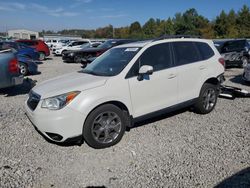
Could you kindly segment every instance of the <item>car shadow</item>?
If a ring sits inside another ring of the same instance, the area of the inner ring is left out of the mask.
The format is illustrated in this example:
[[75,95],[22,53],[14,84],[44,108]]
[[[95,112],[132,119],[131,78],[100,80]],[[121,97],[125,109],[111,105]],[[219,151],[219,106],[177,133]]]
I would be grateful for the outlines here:
[[193,109],[191,107],[188,107],[178,110],[167,113],[152,117],[148,116],[149,117],[145,117],[145,120],[139,121],[135,123],[132,127],[127,130],[128,132],[131,129],[137,128],[148,124],[163,120],[164,119],[172,117],[185,112],[187,111],[191,111],[192,113]]
[[0,95],[5,95],[5,97],[10,97],[14,96],[21,95],[29,93],[32,88],[36,85],[36,81],[31,79],[27,77],[27,78],[24,79],[23,84],[8,88],[0,89]]
[[249,167],[245,169],[244,169],[233,175],[227,178],[221,182],[217,185],[216,184],[215,188],[245,188],[250,187],[250,167]]
[[38,65],[40,65],[44,63],[41,61],[38,61],[34,62]]
[[250,83],[247,82],[243,80],[242,75],[238,75],[234,77],[229,80],[234,83],[243,85],[248,86],[250,86]]

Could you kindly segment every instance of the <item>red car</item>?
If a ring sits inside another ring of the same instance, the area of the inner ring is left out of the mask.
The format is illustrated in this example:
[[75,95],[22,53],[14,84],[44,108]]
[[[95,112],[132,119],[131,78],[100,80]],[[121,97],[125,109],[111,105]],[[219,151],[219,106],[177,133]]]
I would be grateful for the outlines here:
[[39,52],[40,58],[38,59],[42,60],[45,60],[46,57],[50,55],[50,51],[48,46],[41,40],[32,40],[24,39],[22,40],[17,40],[16,42],[25,44],[26,45],[34,48]]

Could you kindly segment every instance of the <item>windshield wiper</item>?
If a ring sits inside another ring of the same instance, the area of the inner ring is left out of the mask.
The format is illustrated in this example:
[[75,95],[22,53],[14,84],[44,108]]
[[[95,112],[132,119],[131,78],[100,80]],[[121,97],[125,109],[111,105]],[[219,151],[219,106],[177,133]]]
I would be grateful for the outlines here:
[[97,76],[114,76],[110,74],[100,73],[96,72],[87,70],[82,70],[83,73],[89,74]]

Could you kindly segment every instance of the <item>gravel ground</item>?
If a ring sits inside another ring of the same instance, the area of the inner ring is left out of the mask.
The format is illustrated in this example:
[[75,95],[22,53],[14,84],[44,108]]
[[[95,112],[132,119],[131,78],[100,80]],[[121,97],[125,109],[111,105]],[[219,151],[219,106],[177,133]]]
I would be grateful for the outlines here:
[[[212,113],[202,116],[187,110],[180,111],[169,115],[156,118],[139,124],[124,135],[122,141],[114,147],[101,150],[94,150],[86,144],[79,146],[60,146],[49,143],[36,131],[24,114],[24,103],[28,92],[32,86],[32,82],[26,81],[23,85],[12,89],[0,90],[0,187],[92,187],[96,186],[105,187],[212,187],[250,187],[250,100],[241,98],[233,100],[219,99],[216,109]],[[63,64],[60,57],[53,57],[38,66],[42,74],[28,77],[34,81],[40,82],[50,78],[80,69],[78,64]],[[227,84],[245,88],[250,91],[250,86],[243,83],[240,76],[242,73],[242,69],[231,69],[226,72]]]

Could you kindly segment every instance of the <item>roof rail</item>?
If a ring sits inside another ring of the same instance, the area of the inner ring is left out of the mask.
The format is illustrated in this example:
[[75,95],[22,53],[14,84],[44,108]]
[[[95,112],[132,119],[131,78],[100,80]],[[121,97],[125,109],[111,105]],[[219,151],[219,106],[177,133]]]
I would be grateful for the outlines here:
[[154,39],[154,41],[166,39],[170,39],[181,38],[201,38],[201,36],[189,35],[164,35],[158,38]]

